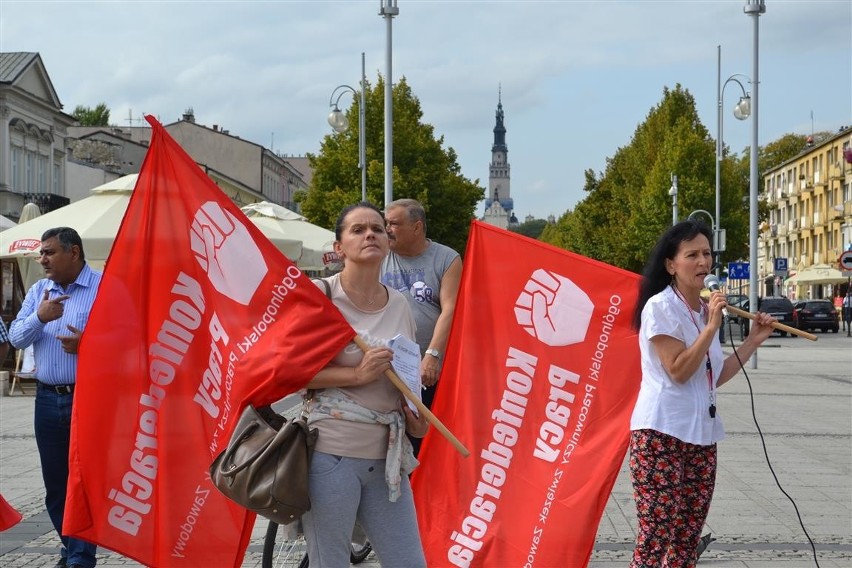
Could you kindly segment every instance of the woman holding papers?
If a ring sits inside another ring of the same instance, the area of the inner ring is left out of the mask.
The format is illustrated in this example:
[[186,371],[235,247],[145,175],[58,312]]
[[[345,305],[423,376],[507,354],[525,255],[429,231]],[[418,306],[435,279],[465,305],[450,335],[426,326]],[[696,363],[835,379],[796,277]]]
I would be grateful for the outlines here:
[[[713,263],[710,230],[700,221],[688,220],[673,226],[659,239],[644,269],[633,325],[639,330],[642,376],[640,390],[631,420],[630,467],[639,526],[631,567],[690,567],[695,565],[697,548],[714,489],[716,469],[716,442],[724,437],[722,420],[716,408],[716,388],[729,381],[741,368],[734,354],[725,357],[719,339],[726,299],[723,293],[714,291],[707,302],[701,296],[705,277],[710,273]],[[749,336],[737,349],[740,360],[746,361],[771,333],[774,318],[758,312]]]
[[382,565],[389,566],[426,567],[408,476],[418,464],[406,434],[423,437],[428,427],[425,417],[419,417],[403,404],[401,394],[383,374],[391,367],[393,355],[388,342],[398,334],[413,339],[415,335],[414,320],[405,297],[380,283],[379,274],[382,261],[388,253],[389,245],[383,215],[373,205],[363,202],[343,210],[336,224],[334,249],[345,265],[341,273],[317,282],[370,349],[364,353],[353,343],[340,352],[306,387],[316,390],[310,403],[309,424],[319,430],[309,478],[312,509],[301,518],[311,564],[328,568],[349,566],[350,539],[356,520],[365,531]]

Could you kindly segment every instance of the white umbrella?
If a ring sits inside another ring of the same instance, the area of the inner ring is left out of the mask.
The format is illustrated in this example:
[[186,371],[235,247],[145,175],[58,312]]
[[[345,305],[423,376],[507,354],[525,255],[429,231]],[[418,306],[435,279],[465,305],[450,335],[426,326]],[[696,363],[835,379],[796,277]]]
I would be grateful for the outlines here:
[[13,227],[16,225],[15,221],[4,216],[0,215],[0,231]]
[[295,239],[302,242],[302,253],[296,265],[301,269],[318,271],[337,268],[339,260],[333,249],[333,244],[335,237],[334,232],[308,222],[305,217],[282,206],[268,202],[261,202],[244,206],[241,209],[258,228],[278,247],[277,241],[284,239]]
[[[17,260],[22,281],[26,291],[37,281],[44,276],[42,268],[35,258],[20,258]],[[29,202],[22,209],[19,219],[19,224],[24,223],[40,216],[41,212],[39,208],[35,203]]]
[[[81,237],[87,262],[95,268],[102,268],[110,252],[131,196],[133,187],[136,182],[137,174],[131,174],[92,189],[91,196],[45,214],[0,233],[0,258],[16,258],[37,257],[41,246],[41,235],[47,230],[54,227],[67,226],[74,228]],[[295,239],[281,240],[279,248],[287,256],[295,261],[301,254],[301,243]],[[41,278],[41,267],[38,265],[39,273],[38,278]]]
[[49,229],[62,226],[70,226],[80,234],[87,261],[94,267],[102,267],[108,255],[132,193],[128,190],[118,191],[98,191],[91,196],[32,219],[0,233],[0,257],[7,258],[37,257],[40,251],[42,234]]
[[816,265],[807,267],[788,279],[789,282],[800,286],[823,284],[838,284],[846,282],[847,280],[840,271],[826,264]]

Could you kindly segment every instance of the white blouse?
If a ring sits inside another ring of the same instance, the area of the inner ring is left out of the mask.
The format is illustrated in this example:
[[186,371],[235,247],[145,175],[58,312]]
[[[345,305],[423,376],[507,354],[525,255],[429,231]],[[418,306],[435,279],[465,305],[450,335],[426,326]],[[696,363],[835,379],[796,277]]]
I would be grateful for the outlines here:
[[630,430],[650,429],[672,436],[690,444],[701,445],[710,445],[724,438],[724,428],[718,409],[712,418],[709,411],[711,400],[715,400],[715,390],[725,357],[717,334],[711,344],[709,354],[712,367],[712,392],[706,372],[706,356],[689,380],[682,384],[676,382],[669,377],[651,341],[655,336],[666,335],[679,340],[689,347],[694,343],[705,326],[703,314],[694,311],[669,287],[651,298],[643,308],[639,335],[642,377],[640,390],[631,420]]

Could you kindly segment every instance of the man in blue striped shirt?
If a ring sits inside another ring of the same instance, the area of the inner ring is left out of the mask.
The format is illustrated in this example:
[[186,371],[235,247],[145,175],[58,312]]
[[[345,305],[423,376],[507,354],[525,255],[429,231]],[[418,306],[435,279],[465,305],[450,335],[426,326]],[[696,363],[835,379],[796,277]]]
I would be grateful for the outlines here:
[[66,227],[51,228],[43,234],[39,261],[47,277],[40,280],[28,291],[18,315],[11,325],[9,334],[12,345],[19,350],[33,345],[37,383],[34,419],[35,434],[46,492],[45,503],[49,516],[62,541],[60,559],[56,566],[64,568],[93,568],[96,563],[96,546],[81,540],[64,536],[62,529],[68,476],[71,412],[76,381],[77,348],[101,280],[101,273],[91,269],[86,262],[81,238],[74,229]]

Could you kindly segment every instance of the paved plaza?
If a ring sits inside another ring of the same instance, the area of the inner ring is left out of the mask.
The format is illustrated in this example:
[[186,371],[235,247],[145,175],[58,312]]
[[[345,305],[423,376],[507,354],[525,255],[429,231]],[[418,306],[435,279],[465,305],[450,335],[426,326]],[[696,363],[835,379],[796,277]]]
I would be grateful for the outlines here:
[[[758,352],[758,368],[745,364],[754,393],[754,409],[772,465],[769,469],[753,417],[749,387],[742,373],[719,391],[718,408],[725,421],[728,438],[719,444],[719,467],[716,491],[706,529],[717,539],[702,556],[698,565],[713,568],[800,568],[817,566],[809,543],[797,517],[796,509],[776,484],[775,477],[793,501],[814,544],[820,568],[852,568],[852,340],[844,334],[819,334],[817,343],[793,337],[771,337]],[[8,568],[52,568],[56,562],[59,540],[55,537],[43,505],[44,494],[32,426],[33,396],[17,394],[0,398],[0,493],[25,516],[20,525],[0,534],[0,566]],[[636,523],[627,468],[623,466],[599,526],[590,568],[612,568],[628,566]],[[259,567],[266,521],[258,520],[243,567]],[[140,566],[121,556],[99,548],[99,566]],[[380,566],[373,554],[361,566],[371,568]]]

